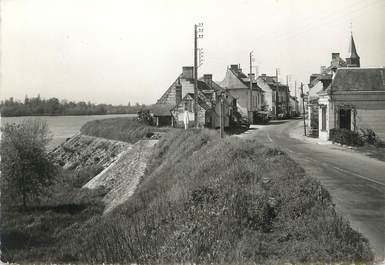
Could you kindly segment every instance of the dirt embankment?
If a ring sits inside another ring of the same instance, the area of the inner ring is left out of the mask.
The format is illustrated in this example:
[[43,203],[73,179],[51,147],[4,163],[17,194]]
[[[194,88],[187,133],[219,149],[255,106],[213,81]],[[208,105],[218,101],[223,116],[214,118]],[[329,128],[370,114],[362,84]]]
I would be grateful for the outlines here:
[[105,213],[109,212],[117,206],[125,202],[134,192],[140,180],[143,175],[150,155],[157,140],[140,140],[129,149],[125,151],[120,155],[118,160],[98,175],[92,179],[82,187],[93,189],[100,187],[105,187],[108,191],[103,200],[106,206],[104,212]]
[[67,141],[50,152],[50,154],[57,163],[65,169],[78,170],[92,166],[99,166],[103,168],[106,168],[119,158],[119,154],[131,148],[131,144],[125,142],[83,135],[84,134],[78,134],[68,139]]

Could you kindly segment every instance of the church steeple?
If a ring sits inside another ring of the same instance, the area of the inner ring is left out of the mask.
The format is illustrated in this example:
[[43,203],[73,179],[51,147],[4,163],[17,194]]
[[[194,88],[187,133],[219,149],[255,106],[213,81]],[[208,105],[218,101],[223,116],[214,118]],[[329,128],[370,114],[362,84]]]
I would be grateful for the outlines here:
[[349,48],[348,58],[346,58],[346,62],[348,67],[360,67],[360,58],[356,50],[356,48],[352,32],[351,33],[351,38]]

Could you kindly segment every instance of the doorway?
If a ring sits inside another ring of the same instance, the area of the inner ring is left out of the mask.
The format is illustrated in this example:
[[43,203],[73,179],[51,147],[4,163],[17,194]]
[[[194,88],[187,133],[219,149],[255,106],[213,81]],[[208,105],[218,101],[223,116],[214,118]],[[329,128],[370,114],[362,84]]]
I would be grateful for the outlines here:
[[340,128],[344,128],[345,129],[351,130],[351,109],[340,109],[339,114]]

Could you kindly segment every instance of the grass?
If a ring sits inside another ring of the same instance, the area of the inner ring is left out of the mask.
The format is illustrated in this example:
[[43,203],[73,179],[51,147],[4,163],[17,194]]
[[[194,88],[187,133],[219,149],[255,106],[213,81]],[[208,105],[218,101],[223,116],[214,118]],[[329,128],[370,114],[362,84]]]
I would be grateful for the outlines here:
[[93,217],[101,215],[105,207],[101,201],[105,193],[103,189],[94,190],[80,189],[80,186],[87,182],[91,176],[92,172],[97,173],[91,167],[88,171],[73,172],[68,170],[59,173],[55,180],[55,184],[49,187],[40,197],[38,202],[33,203],[25,210],[2,197],[1,218],[1,243],[2,261],[34,262],[35,261],[50,261],[57,249],[62,233],[71,227],[85,222]]
[[51,253],[53,260],[87,262],[99,262],[180,263],[184,262],[207,263],[232,263],[337,262],[370,262],[373,258],[368,241],[350,227],[349,223],[337,215],[329,193],[315,180],[306,176],[304,170],[280,150],[264,147],[253,141],[245,141],[231,136],[221,141],[215,131],[193,129],[188,131],[173,130],[158,143],[148,166],[146,173],[134,195],[124,204],[118,207],[105,217],[96,216],[85,221],[69,227],[60,233],[59,242],[55,252]]
[[108,139],[124,141],[130,143],[134,143],[141,139],[147,138],[152,136],[154,132],[165,132],[169,130],[169,128],[161,128],[145,124],[131,117],[121,117],[117,118],[114,118],[90,121],[83,125],[80,131],[84,134],[91,136],[102,137]]

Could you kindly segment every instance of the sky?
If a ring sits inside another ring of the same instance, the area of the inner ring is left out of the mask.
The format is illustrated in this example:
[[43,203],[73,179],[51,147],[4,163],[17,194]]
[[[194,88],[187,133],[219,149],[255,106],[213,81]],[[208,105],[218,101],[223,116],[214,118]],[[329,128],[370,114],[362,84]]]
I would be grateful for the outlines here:
[[0,99],[12,97],[23,100],[26,95],[47,98],[55,97],[67,100],[114,104],[155,103],[182,71],[182,66],[193,66],[193,40],[194,24],[203,23],[204,37],[198,40],[198,45],[204,51],[204,62],[198,71],[200,75],[211,73],[216,81],[222,81],[229,64],[240,64],[245,73],[249,72],[249,52],[253,51],[258,74],[275,75],[275,69],[279,67],[280,79],[285,82],[287,74],[293,95],[295,82],[307,84],[311,73],[319,73],[320,65],[329,65],[332,52],[340,52],[344,59],[347,53],[352,29],[362,67],[385,67],[385,0],[242,0],[145,0],[139,1],[114,0],[1,0],[1,86]]

